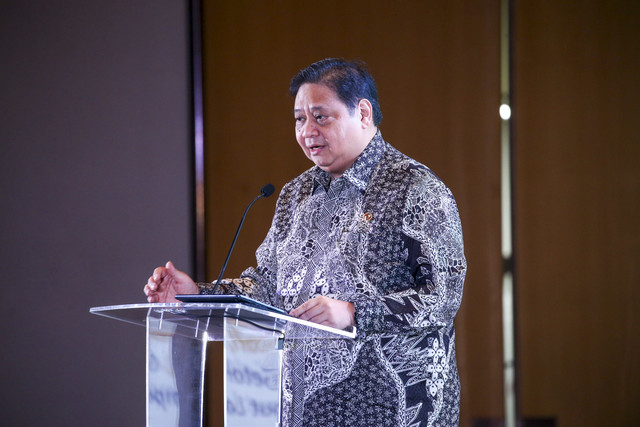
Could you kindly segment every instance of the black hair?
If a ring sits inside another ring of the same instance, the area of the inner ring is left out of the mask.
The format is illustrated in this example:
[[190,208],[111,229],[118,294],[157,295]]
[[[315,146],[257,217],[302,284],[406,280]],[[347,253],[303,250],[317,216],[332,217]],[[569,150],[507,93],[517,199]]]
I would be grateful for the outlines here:
[[289,92],[292,97],[296,96],[300,87],[306,83],[312,83],[321,84],[333,90],[352,113],[361,99],[366,99],[371,103],[373,110],[373,119],[374,125],[378,126],[382,119],[382,114],[378,100],[377,89],[373,78],[366,68],[366,64],[362,62],[350,61],[338,58],[327,58],[312,64],[297,73],[290,82]]

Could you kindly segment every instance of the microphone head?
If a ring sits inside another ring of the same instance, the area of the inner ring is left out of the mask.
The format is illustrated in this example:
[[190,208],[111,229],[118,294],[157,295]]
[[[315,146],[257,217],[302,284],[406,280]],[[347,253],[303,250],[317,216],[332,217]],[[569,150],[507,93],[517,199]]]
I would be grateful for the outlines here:
[[262,187],[260,191],[262,196],[264,197],[268,197],[272,195],[274,193],[275,189],[275,187],[270,183]]

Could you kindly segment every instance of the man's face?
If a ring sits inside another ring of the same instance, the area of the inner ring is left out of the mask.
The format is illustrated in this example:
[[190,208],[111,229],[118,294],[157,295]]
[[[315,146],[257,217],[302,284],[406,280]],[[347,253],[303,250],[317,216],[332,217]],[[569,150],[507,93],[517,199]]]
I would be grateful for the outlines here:
[[294,115],[296,123],[296,139],[307,157],[334,178],[341,176],[355,161],[364,148],[361,143],[363,129],[357,107],[351,115],[345,104],[341,101],[333,90],[321,84],[306,83],[300,87],[296,96],[294,106]]

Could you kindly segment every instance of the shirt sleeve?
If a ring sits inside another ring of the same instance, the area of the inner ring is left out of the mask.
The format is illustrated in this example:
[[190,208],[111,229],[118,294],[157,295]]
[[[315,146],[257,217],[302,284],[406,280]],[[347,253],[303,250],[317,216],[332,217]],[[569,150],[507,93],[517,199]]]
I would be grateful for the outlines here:
[[430,331],[453,326],[453,321],[461,302],[463,286],[466,270],[461,224],[456,203],[449,189],[439,179],[429,172],[413,182],[407,193],[401,218],[401,222],[396,226],[401,227],[406,267],[410,272],[411,282],[406,284],[395,284],[391,288],[403,290],[397,292],[387,293],[381,292],[376,295],[354,294],[347,298],[356,306],[356,324],[360,333],[388,333]]
[[209,282],[197,282],[196,284],[199,290],[199,294],[203,295],[222,294],[245,295],[253,295],[256,284],[251,278],[226,278],[221,280],[219,284],[216,286],[217,281]]

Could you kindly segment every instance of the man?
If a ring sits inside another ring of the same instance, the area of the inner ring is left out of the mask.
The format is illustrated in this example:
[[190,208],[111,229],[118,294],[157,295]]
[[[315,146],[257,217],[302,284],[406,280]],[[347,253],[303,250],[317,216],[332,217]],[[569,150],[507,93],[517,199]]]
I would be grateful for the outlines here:
[[[239,278],[223,284],[224,292],[242,293],[289,311],[292,316],[338,328],[355,325],[359,334],[355,340],[306,341],[284,347],[284,426],[454,426],[458,424],[460,391],[455,355],[454,317],[460,305],[466,268],[458,210],[450,190],[426,167],[402,154],[384,141],[378,127],[382,116],[373,79],[362,65],[338,59],[326,59],[311,65],[292,78],[290,92],[294,99],[295,136],[303,152],[316,165],[285,185],[280,194],[273,221],[266,238],[257,251],[257,267],[245,270]],[[210,293],[212,284],[197,284],[170,263],[155,270],[144,289],[150,302],[174,301],[176,293]]]

